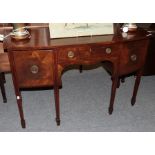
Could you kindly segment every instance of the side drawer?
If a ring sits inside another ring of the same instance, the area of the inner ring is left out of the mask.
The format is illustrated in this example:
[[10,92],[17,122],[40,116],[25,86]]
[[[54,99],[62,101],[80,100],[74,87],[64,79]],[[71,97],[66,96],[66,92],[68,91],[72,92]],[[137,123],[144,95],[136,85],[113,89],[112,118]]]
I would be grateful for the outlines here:
[[141,68],[144,65],[147,52],[148,42],[148,40],[140,40],[138,41],[134,41],[126,43],[124,43],[122,53],[121,51],[120,64],[120,73],[122,74],[126,74],[136,71],[136,70]]
[[52,51],[48,50],[38,50],[34,51],[14,51],[13,53],[14,61],[14,65],[18,82],[20,88],[26,88],[41,87],[52,86],[53,84],[53,55]]

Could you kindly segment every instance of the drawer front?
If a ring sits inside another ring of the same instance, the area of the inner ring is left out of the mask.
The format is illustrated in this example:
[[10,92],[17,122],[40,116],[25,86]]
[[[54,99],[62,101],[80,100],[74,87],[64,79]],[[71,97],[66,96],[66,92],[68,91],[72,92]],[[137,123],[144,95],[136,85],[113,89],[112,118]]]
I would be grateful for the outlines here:
[[17,51],[13,52],[15,69],[16,69],[16,74],[18,82],[20,88],[26,88],[41,87],[52,86],[53,84],[53,53],[50,51],[42,51],[38,50],[40,51]]
[[91,46],[91,51],[90,51],[92,59],[93,57],[93,56],[101,58],[99,57],[109,57],[117,55],[119,47],[119,44],[118,46],[112,45],[101,45],[97,46],[93,45],[95,46]]
[[119,55],[119,44],[118,46],[112,45],[89,45],[91,46],[87,46],[79,48],[80,58],[83,59],[98,60],[104,60],[104,59],[112,57],[117,55],[118,53]]
[[77,64],[82,61],[82,62],[87,61],[104,61],[104,59],[110,59],[112,57],[120,54],[119,49],[120,49],[120,45],[102,45],[80,45],[82,46],[74,47],[70,47],[62,48],[58,49],[58,56],[59,62],[63,62],[71,64]]
[[58,61],[61,62],[66,61],[72,63],[77,62],[79,59],[79,51],[77,47],[67,47],[69,48],[65,47],[67,48],[60,48],[58,51]]
[[139,40],[141,41],[136,41],[128,43],[124,43],[124,45],[123,49],[121,53],[120,62],[120,70],[121,74],[125,74],[128,73],[133,72],[140,68],[144,65],[147,52],[148,40]]
[[80,48],[79,46],[79,51],[80,59],[85,59],[89,58],[90,60],[91,56],[91,46],[81,46]]

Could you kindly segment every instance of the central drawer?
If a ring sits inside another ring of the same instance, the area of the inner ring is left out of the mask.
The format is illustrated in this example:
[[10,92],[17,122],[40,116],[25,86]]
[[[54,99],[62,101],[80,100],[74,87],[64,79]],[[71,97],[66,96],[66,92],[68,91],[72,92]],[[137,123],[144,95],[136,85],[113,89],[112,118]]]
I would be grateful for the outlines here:
[[41,51],[42,50],[37,50],[35,51],[14,51],[13,54],[15,68],[16,70],[16,74],[18,82],[20,88],[24,88],[41,87],[52,86],[53,84],[53,52],[49,50],[45,50]]

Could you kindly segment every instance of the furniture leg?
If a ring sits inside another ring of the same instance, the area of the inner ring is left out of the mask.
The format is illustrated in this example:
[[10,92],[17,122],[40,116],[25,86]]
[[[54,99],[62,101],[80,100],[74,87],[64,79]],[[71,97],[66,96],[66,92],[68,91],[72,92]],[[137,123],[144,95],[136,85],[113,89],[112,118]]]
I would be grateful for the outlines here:
[[2,78],[5,84],[6,82],[5,75],[6,74],[2,72],[1,75],[2,73]]
[[111,115],[113,111],[114,99],[115,99],[116,89],[118,85],[118,82],[119,78],[118,77],[114,77],[113,79],[112,77],[112,82],[111,95],[109,109],[109,114]]
[[60,110],[59,95],[59,84],[60,86],[59,81],[58,79],[59,79],[58,75],[59,77],[58,68],[58,64],[57,59],[58,61],[58,57],[57,53],[54,53],[54,73],[53,71],[54,79],[54,90],[55,104],[56,118],[56,122],[58,127],[60,124]]
[[[21,124],[22,128],[26,128],[26,123],[24,117],[23,108],[22,103],[22,99],[21,92],[20,92],[17,79],[15,78],[16,76],[16,71],[13,65],[11,65],[11,70],[13,71],[12,74],[12,78],[15,92],[17,103],[19,113],[21,121]],[[13,57],[14,59],[14,57],[10,51],[9,58],[13,63],[14,61]]]
[[120,79],[119,77],[117,84],[117,88],[121,87],[120,86]]
[[60,124],[60,112],[59,99],[59,87],[58,86],[54,86],[54,90],[55,102],[56,118],[56,121],[58,127]]
[[79,71],[81,74],[83,70],[83,66],[81,64],[79,67]]
[[6,103],[7,101],[5,89],[4,84],[4,78],[3,80],[4,76],[3,73],[0,73],[0,86],[3,99],[3,102]]
[[125,81],[125,77],[121,77],[121,82],[124,83]]
[[133,106],[135,104],[136,100],[136,98],[139,86],[142,74],[142,70],[141,70],[137,72],[135,83],[134,87],[133,94],[131,101],[131,105]]
[[26,123],[25,122],[23,110],[22,103],[22,99],[21,95],[17,95],[16,97],[17,99],[17,103],[20,116],[21,122],[21,124],[22,128],[26,128]]

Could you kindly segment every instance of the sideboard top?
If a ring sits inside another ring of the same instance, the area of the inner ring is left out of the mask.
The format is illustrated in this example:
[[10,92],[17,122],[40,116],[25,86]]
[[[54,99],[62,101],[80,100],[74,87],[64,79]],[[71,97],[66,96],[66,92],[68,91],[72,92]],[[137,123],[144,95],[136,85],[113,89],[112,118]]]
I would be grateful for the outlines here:
[[[123,42],[137,40],[139,40],[147,38],[149,36],[147,32],[142,29],[138,29],[136,32],[128,33],[127,32],[127,36],[123,36],[126,35],[121,32],[122,31],[117,31],[117,33],[110,35],[91,36],[82,37],[68,38],[54,39],[50,39],[49,28],[47,27],[39,27],[41,28],[37,28],[29,29],[30,35],[31,33],[31,38],[23,40],[15,40],[10,37],[6,38],[4,42],[4,48],[5,48],[9,50],[17,50],[42,49],[50,49],[59,47],[64,46],[71,46],[76,45],[91,44],[95,43],[102,44],[109,44]],[[12,30],[5,30],[5,34],[7,34]]]

